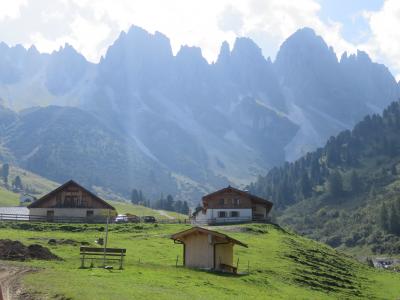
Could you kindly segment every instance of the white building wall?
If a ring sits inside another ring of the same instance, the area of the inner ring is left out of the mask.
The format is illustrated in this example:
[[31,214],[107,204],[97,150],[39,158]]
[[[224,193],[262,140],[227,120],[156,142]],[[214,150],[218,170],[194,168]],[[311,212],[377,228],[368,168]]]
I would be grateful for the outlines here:
[[[252,209],[235,209],[231,208],[233,209],[207,209],[205,215],[202,211],[198,212],[195,218],[194,222],[198,224],[206,224],[212,222],[220,223],[224,223],[229,222],[229,218],[233,221],[243,221],[243,222],[252,220]],[[218,217],[220,211],[226,212],[226,217],[222,218]],[[232,212],[235,211],[239,213],[239,217],[231,217],[231,212]]]
[[34,216],[47,216],[47,211],[54,211],[54,217],[86,217],[87,215],[87,211],[93,211],[93,216],[107,216],[108,212],[108,209],[101,209],[79,208],[30,208],[29,211],[29,215]]

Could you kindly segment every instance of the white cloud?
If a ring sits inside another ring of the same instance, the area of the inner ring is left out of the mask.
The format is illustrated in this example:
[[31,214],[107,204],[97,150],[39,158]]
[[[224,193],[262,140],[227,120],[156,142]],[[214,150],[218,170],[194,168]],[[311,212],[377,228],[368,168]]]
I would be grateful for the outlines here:
[[400,80],[400,7],[400,1],[394,0],[386,0],[383,6],[379,11],[373,12],[365,12],[364,15],[369,24],[371,32],[371,37],[367,42],[359,46],[371,55],[374,59],[391,66],[392,71],[396,74],[397,80]]
[[151,32],[160,31],[170,38],[174,54],[184,44],[201,47],[204,56],[210,61],[215,60],[218,54],[221,43],[226,40],[232,45],[236,36],[249,36],[263,49],[264,55],[274,57],[280,45],[288,36],[301,27],[311,27],[324,38],[328,45],[332,45],[339,57],[343,51],[354,52],[358,46],[372,54],[373,58],[389,65],[400,75],[400,29],[400,2],[395,0],[387,0],[379,12],[363,12],[371,27],[372,36],[366,44],[354,45],[346,41],[341,34],[342,24],[331,21],[322,21],[319,15],[322,1],[316,0],[298,0],[294,1],[272,0],[167,0],[20,0],[6,1],[0,0],[0,39],[10,44],[22,43],[27,46],[35,44],[40,51],[49,52],[57,49],[67,41],[90,60],[96,62],[123,30],[127,31],[132,24],[142,27]]
[[[175,0],[149,0],[145,1],[135,0],[105,0],[89,1],[73,0],[76,6],[81,10],[87,9],[93,11],[94,21],[104,21],[114,28],[108,39],[110,42],[118,36],[120,30],[127,30],[132,23],[152,32],[160,31],[170,37],[173,50],[176,54],[181,45],[187,44],[202,47],[203,55],[210,61],[216,59],[221,43],[225,40],[232,44],[236,36],[250,36],[262,47],[266,56],[274,56],[280,44],[298,28],[308,26],[313,28],[320,34],[341,53],[346,50],[354,50],[352,46],[344,41],[340,35],[340,25],[335,23],[325,24],[318,17],[320,6],[316,0],[283,1],[279,0],[250,0],[246,1],[238,0],[205,0],[201,1]],[[85,55],[91,57],[104,53],[107,44],[101,49],[97,49],[97,53],[89,53],[90,46],[80,47],[86,49]]]
[[20,16],[20,7],[27,4],[27,0],[3,0],[1,1],[0,2],[0,20],[7,18],[14,19]]

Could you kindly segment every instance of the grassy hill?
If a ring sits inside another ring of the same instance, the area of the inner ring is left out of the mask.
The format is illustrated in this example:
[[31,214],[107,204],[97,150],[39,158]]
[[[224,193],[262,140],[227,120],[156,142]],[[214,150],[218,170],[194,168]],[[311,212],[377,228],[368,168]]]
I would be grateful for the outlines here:
[[[12,165],[10,165],[9,172],[9,186],[16,176],[20,177],[23,185],[26,192],[36,197],[40,197],[59,186],[59,184],[55,182],[23,169]],[[0,207],[15,206],[19,206],[20,204],[19,200],[20,194],[7,189],[4,183],[2,177],[0,180]],[[3,166],[0,164],[0,168]]]
[[146,216],[150,215],[155,217],[158,219],[186,219],[189,217],[182,214],[174,212],[169,211],[157,210],[139,205],[134,205],[130,203],[126,202],[112,201],[107,201],[112,205],[113,205],[120,214],[130,213],[139,216]]
[[[249,248],[235,247],[235,260],[239,257],[239,272],[250,273],[237,276],[232,276],[182,268],[182,246],[175,244],[169,238],[170,234],[186,229],[189,225],[155,225],[115,224],[110,227],[109,246],[127,248],[127,254],[124,270],[79,269],[79,242],[86,242],[92,245],[94,240],[103,235],[98,226],[85,226],[75,225],[3,223],[0,238],[17,239],[27,244],[38,243],[50,248],[51,251],[61,257],[62,261],[32,261],[20,263],[14,262],[8,264],[36,267],[38,271],[27,275],[22,282],[31,295],[47,299],[236,299],[397,299],[400,295],[400,274],[377,270],[357,262],[348,256],[320,243],[289,233],[274,225],[248,225],[219,227],[217,230],[228,234],[248,244]],[[68,244],[50,246],[46,243],[50,238],[71,240]],[[174,266],[178,256],[178,267]]]
[[14,193],[5,189],[1,187],[0,188],[0,207],[17,206],[19,205],[19,194]]
[[331,137],[324,147],[308,154],[296,161],[271,170],[265,177],[260,177],[256,183],[251,185],[251,191],[274,201],[275,214],[280,224],[289,226],[297,232],[327,243],[334,247],[344,248],[366,254],[374,253],[400,254],[400,107],[400,102],[394,102],[380,115],[368,116],[356,125],[352,131],[347,130],[334,137]]
[[43,196],[45,194],[59,186],[59,183],[53,181],[21,168],[17,167],[13,165],[10,165],[9,174],[9,182],[11,182],[16,176],[20,176],[24,187],[26,188],[29,193],[37,197]]

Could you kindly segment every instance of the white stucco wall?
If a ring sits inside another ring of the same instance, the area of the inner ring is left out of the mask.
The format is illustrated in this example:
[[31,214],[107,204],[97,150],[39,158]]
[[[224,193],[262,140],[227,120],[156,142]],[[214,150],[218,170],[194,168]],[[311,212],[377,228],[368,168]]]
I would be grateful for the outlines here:
[[[195,223],[201,224],[205,224],[212,220],[218,223],[219,222],[229,222],[229,219],[236,220],[240,219],[241,221],[252,220],[252,210],[250,209],[207,209],[206,213],[201,212],[201,211],[197,214],[195,219]],[[230,217],[230,212],[233,212],[231,211],[235,211],[239,213],[239,217],[238,218],[234,217]],[[218,216],[220,211],[225,211],[227,216],[223,218],[219,218]]]
[[79,208],[30,208],[29,211],[29,215],[34,216],[47,216],[47,211],[54,211],[54,216],[57,217],[86,217],[87,211],[93,211],[93,216],[107,216],[109,210],[105,209],[101,209]]

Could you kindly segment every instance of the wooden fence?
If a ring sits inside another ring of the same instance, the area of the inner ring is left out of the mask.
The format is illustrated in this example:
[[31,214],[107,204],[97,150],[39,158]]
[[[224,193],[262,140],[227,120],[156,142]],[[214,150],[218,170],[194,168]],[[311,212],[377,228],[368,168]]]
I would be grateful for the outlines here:
[[[14,221],[37,222],[64,223],[81,223],[102,224],[106,223],[107,217],[100,216],[82,217],[51,216],[32,215],[20,214],[16,214],[0,213],[0,221]],[[191,220],[187,219],[156,219],[156,223],[167,224],[189,224]],[[141,218],[140,221],[135,223],[147,223]],[[112,224],[115,220],[111,220]]]
[[[99,224],[105,224],[108,218],[104,216],[78,217],[54,216],[31,215],[23,214],[18,214],[0,213],[0,221],[14,221],[37,222],[64,223],[76,223]],[[164,224],[183,224],[206,225],[216,225],[250,223],[252,222],[257,223],[266,223],[270,222],[270,218],[257,218],[253,219],[245,218],[214,218],[206,220],[201,223],[192,222],[194,221],[186,217],[186,219],[156,219],[155,223]],[[126,222],[129,223],[150,223],[152,222],[147,222],[140,218],[140,220],[135,222]],[[109,222],[114,223],[114,218]]]

